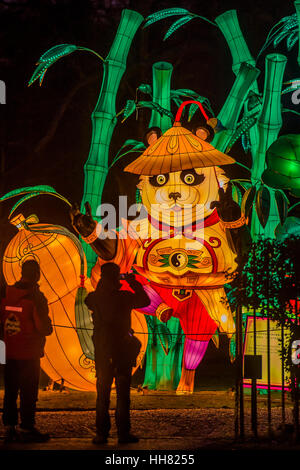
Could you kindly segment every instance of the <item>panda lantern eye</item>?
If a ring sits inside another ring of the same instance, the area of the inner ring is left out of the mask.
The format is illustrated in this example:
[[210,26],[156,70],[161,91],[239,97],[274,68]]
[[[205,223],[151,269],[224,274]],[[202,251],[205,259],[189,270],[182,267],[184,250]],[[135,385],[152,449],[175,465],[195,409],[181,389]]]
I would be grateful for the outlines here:
[[151,185],[156,186],[162,186],[166,184],[169,178],[169,176],[165,174],[161,174],[159,175],[151,176],[149,180]]
[[201,184],[204,180],[205,178],[204,174],[198,174],[193,170],[184,170],[183,172],[182,170],[180,177],[184,184],[192,186]]
[[185,175],[184,178],[184,182],[187,184],[193,184],[195,180],[195,179],[194,175],[189,173],[190,174]]

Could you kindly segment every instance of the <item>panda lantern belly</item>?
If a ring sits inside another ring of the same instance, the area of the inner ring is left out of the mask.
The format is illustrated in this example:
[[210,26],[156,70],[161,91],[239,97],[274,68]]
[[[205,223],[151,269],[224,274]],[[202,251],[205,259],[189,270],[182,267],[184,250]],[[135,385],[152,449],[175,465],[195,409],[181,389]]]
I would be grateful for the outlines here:
[[193,232],[193,238],[188,238],[184,236],[176,236],[173,238],[166,238],[143,240],[138,252],[135,267],[137,271],[149,280],[154,283],[166,286],[176,286],[205,287],[222,286],[229,281],[228,277],[225,273],[234,271],[237,265],[234,260],[235,256],[228,244],[226,236],[220,224],[219,222],[212,227],[208,227],[199,233]]

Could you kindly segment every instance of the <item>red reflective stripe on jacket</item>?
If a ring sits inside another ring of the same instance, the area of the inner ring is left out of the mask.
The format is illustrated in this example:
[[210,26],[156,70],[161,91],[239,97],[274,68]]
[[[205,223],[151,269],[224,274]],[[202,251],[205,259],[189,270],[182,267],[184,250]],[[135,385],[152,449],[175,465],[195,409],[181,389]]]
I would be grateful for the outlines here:
[[19,312],[23,311],[23,308],[22,307],[6,306],[5,305],[5,310],[12,311],[19,311]]

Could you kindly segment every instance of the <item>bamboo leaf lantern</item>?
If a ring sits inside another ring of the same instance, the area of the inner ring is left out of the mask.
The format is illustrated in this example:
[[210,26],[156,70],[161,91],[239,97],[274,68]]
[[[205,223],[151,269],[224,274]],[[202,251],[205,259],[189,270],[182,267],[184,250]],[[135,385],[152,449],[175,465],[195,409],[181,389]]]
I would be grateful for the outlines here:
[[283,225],[287,217],[288,211],[288,202],[286,197],[282,191],[280,190],[276,190],[275,193],[275,198],[276,202],[281,225]]
[[183,17],[179,19],[175,22],[173,24],[168,30],[164,37],[164,40],[168,39],[171,35],[175,33],[178,29],[193,19],[194,18],[190,15],[186,15],[188,16],[183,16]]
[[248,188],[245,193],[243,197],[241,207],[241,212],[246,216],[244,217],[248,217],[250,211],[252,206],[253,206],[254,200],[256,193],[256,188],[257,187],[253,186],[249,188]]
[[44,53],[40,58],[37,63],[37,67],[34,72],[28,83],[28,86],[32,85],[35,81],[39,79],[39,83],[41,87],[46,72],[49,68],[52,65],[61,58],[66,56],[76,51],[87,51],[92,53],[98,56],[102,60],[104,59],[98,54],[96,52],[84,47],[77,46],[72,44],[60,44],[62,45],[57,45],[53,47]]
[[276,236],[276,239],[280,241],[290,237],[293,236],[300,236],[300,218],[292,216],[291,217],[287,217],[283,225],[279,224],[276,228],[275,232]]
[[255,204],[256,212],[258,216],[260,223],[264,229],[266,225],[269,217],[270,211],[270,201],[271,203],[270,192],[268,188],[269,187],[262,185],[258,190],[256,194],[256,202]]

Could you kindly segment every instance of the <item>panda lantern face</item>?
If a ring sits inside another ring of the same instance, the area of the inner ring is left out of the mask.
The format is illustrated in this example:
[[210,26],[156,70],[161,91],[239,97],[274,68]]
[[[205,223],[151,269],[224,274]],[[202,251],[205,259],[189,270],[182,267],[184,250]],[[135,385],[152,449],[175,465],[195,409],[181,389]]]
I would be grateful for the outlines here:
[[198,128],[194,134],[180,124],[180,117],[185,104],[197,103],[208,123],[208,118],[200,102],[192,101],[187,101],[182,103],[177,113],[173,126],[162,134],[159,128],[151,128],[145,135],[148,146],[141,156],[128,165],[124,170],[141,176],[138,187],[141,191],[142,201],[151,217],[155,217],[166,223],[165,219],[175,226],[182,225],[182,211],[184,210],[184,222],[191,222],[200,218],[195,215],[195,211],[202,212],[202,218],[212,212],[210,208],[211,202],[218,200],[218,191],[220,186],[224,187],[228,180],[218,166],[235,163],[234,159],[220,151],[207,142],[208,132],[203,132],[203,128]]
[[227,184],[227,179],[219,168],[209,167],[207,168],[199,168],[168,173],[150,176],[141,176],[138,188],[141,190],[142,202],[149,214],[153,217],[176,226],[182,225],[183,221],[189,223],[199,218],[203,218],[212,212],[210,205],[212,201],[218,200],[218,195],[219,185]]

